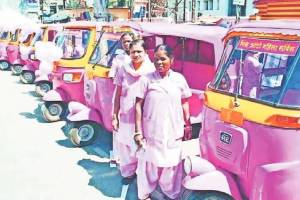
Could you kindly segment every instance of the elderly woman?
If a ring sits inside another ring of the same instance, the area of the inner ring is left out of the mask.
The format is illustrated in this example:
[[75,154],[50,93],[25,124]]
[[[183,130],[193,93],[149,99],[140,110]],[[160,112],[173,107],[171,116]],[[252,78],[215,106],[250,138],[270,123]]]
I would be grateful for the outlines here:
[[117,147],[116,152],[119,158],[121,175],[125,178],[131,178],[135,176],[136,169],[137,165],[136,150],[136,146],[132,138],[134,137],[135,123],[134,119],[135,111],[134,106],[136,98],[136,91],[138,87],[138,81],[141,76],[151,72],[155,70],[153,65],[148,58],[145,52],[145,44],[143,40],[135,40],[131,42],[129,51],[130,51],[131,62],[127,65],[126,63],[119,68],[114,82],[117,86],[114,100],[114,106],[112,120],[112,126],[115,131],[115,147]]
[[144,151],[139,151],[138,159],[137,176],[138,195],[139,199],[150,199],[150,193],[154,191],[158,184],[165,195],[172,199],[176,199],[180,192],[182,176],[182,166],[181,149],[184,132],[184,125],[190,125],[189,118],[189,108],[187,100],[192,94],[184,77],[179,73],[172,71],[170,68],[173,62],[173,56],[172,51],[167,45],[160,45],[155,48],[154,63],[156,71],[140,79],[140,88],[137,93],[136,108],[136,132],[134,137],[135,143],[144,149]]

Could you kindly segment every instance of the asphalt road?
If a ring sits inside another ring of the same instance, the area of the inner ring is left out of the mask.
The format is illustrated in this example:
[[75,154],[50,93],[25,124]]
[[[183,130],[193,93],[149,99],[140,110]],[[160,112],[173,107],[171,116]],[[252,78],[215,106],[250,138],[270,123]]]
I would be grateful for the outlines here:
[[[19,82],[19,77],[11,75],[10,71],[0,71],[0,183],[0,200],[106,200],[117,199],[136,200],[136,183],[134,182],[129,185],[122,185],[122,180],[117,168],[111,167],[108,161],[109,155],[111,148],[111,134],[103,130],[100,133],[96,141],[93,145],[83,148],[77,148],[73,146],[66,136],[67,127],[65,122],[46,123],[42,118],[39,105],[43,102],[34,94],[34,85],[24,85]],[[187,154],[193,154],[197,153],[196,141],[193,141],[189,146]],[[194,145],[191,149],[191,144]]]

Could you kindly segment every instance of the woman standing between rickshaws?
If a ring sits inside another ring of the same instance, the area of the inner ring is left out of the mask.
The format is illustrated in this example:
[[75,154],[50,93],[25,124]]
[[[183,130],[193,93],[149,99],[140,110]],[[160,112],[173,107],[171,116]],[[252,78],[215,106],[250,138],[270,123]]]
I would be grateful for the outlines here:
[[136,108],[136,123],[134,140],[138,146],[143,147],[143,151],[139,151],[138,159],[137,176],[138,195],[139,199],[150,199],[150,194],[154,191],[158,184],[165,195],[172,199],[176,199],[180,193],[182,176],[182,160],[181,156],[182,142],[184,134],[184,125],[190,126],[190,121],[189,106],[187,100],[192,94],[184,77],[180,74],[171,70],[170,68],[173,62],[173,54],[171,49],[166,45],[160,45],[155,48],[154,63],[156,71],[149,74],[141,78],[135,106]]
[[114,101],[113,113],[112,120],[112,126],[115,131],[116,152],[119,159],[121,175],[125,178],[131,178],[135,176],[136,169],[137,165],[136,150],[136,145],[132,139],[134,135],[135,127],[135,108],[134,108],[136,97],[136,92],[140,76],[151,72],[155,70],[153,65],[146,54],[145,49],[145,44],[143,40],[133,40],[130,45],[130,52],[131,62],[128,64],[125,63],[122,67],[119,68],[116,76],[114,82],[116,85],[116,91]]

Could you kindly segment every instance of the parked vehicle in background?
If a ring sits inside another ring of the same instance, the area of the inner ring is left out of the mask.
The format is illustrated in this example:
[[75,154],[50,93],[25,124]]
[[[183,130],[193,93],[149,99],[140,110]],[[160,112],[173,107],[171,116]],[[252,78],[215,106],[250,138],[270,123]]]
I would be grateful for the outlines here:
[[21,58],[24,60],[25,64],[22,68],[22,72],[20,75],[20,79],[22,83],[29,84],[34,83],[34,82],[36,78],[35,72],[40,69],[39,68],[40,64],[40,60],[37,59],[35,55],[35,45],[38,41],[49,42],[54,42],[55,35],[62,31],[62,25],[59,24],[55,25],[45,26],[43,25],[41,29],[43,29],[42,30],[40,34],[35,36],[35,37],[32,41],[30,46],[26,48],[21,46],[20,50],[21,54]]
[[[16,45],[14,45],[8,46],[7,50],[8,56],[8,62],[9,62],[11,66],[11,70],[13,75],[19,75],[22,73],[22,69],[25,64],[26,64],[26,60],[28,56],[31,46],[36,39],[40,37],[41,31],[42,31],[40,27],[36,25],[36,26],[25,27],[25,26],[21,28],[18,39]],[[21,52],[22,49],[22,54]],[[23,57],[22,55],[23,52]]]
[[7,61],[7,53],[6,49],[10,40],[10,34],[11,34],[9,30],[8,29],[4,27],[1,31],[0,34],[0,68],[1,70],[5,70],[9,68],[9,65]]
[[[5,50],[6,50],[6,57],[2,59],[0,64],[1,66],[1,70],[9,70],[11,66],[11,65],[10,61],[17,57],[17,51],[19,43],[18,38],[20,33],[20,29],[9,29],[10,32],[9,36],[9,40]],[[9,57],[12,59],[10,60],[9,61]]]
[[92,55],[85,69],[84,80],[84,88],[85,104],[78,102],[70,102],[69,107],[70,112],[67,118],[70,123],[72,128],[69,133],[72,143],[77,146],[82,146],[90,144],[96,137],[99,129],[99,125],[109,131],[112,131],[111,120],[113,97],[115,87],[112,78],[108,76],[113,60],[117,54],[119,54],[121,50],[120,38],[124,33],[137,31],[137,29],[133,30],[133,28],[129,27],[127,23],[111,23],[108,25],[103,27],[101,32],[97,33],[99,38]]
[[[165,43],[172,47],[175,53],[175,61],[172,69],[184,75],[193,91],[193,96],[190,100],[192,117],[192,121],[199,133],[199,125],[201,118],[203,95],[202,95],[207,83],[211,80],[216,70],[216,64],[220,59],[223,47],[222,38],[226,34],[226,29],[219,27],[207,27],[188,25],[181,25],[162,23],[135,23],[127,24],[142,36],[146,44],[148,55],[152,60],[154,53],[154,49],[158,44]],[[113,93],[114,88],[111,81],[104,72],[110,70],[106,66],[110,67],[110,63],[102,52],[101,48],[106,50],[115,43],[112,37],[108,40],[107,33],[103,35],[98,47],[99,51],[94,51],[98,56],[100,66],[96,65],[92,67],[87,68],[85,86],[85,97],[87,105],[71,102],[69,106],[70,113],[67,119],[76,123],[76,129],[71,129],[70,133],[72,142],[78,146],[90,144],[94,138],[95,130],[92,126],[86,127],[91,123],[96,123],[102,125],[111,132],[111,113]],[[116,24],[111,30],[118,28]],[[109,51],[109,55],[115,51]],[[196,82],[201,79],[200,83]],[[100,55],[104,55],[102,59]],[[90,81],[88,77],[92,77]],[[117,32],[115,30],[115,37]]]
[[100,29],[101,25],[99,23],[99,27],[92,23],[88,22],[84,22],[82,23],[71,23],[64,26],[64,31],[56,37],[56,41],[63,50],[63,57],[57,62],[56,62],[53,68],[50,79],[53,84],[53,89],[47,92],[43,97],[44,103],[42,107],[42,112],[45,119],[50,122],[59,120],[67,114],[67,106],[70,101],[76,101],[84,103],[83,87],[83,79],[84,69],[93,51],[96,40],[96,31]]

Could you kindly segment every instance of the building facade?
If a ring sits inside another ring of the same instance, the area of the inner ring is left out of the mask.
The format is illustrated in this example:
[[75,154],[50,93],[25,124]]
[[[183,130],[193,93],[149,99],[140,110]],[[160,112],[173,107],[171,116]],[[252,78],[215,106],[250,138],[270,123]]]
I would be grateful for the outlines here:
[[[206,16],[218,16],[222,17],[231,16],[235,16],[236,14],[236,7],[234,4],[234,0],[181,0],[183,1],[177,0],[170,0],[168,1],[169,9],[168,14],[169,16],[173,15],[174,17],[176,11],[177,15],[177,21],[191,21],[193,17],[193,8],[194,10],[194,14],[195,18],[205,15]],[[245,0],[245,5],[241,7],[241,16],[248,16],[253,15],[255,10],[253,4],[253,0]],[[177,2],[177,6],[176,8],[176,4]]]

